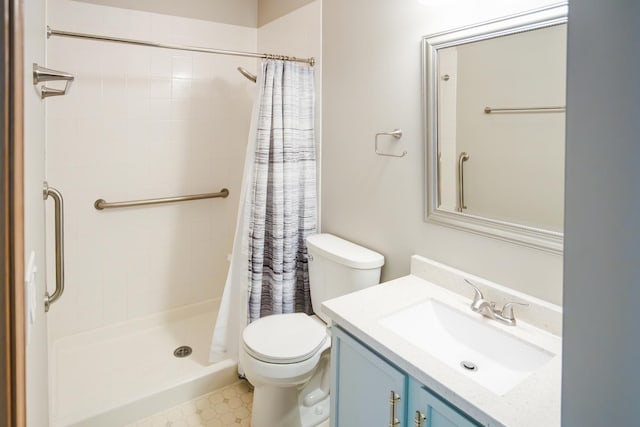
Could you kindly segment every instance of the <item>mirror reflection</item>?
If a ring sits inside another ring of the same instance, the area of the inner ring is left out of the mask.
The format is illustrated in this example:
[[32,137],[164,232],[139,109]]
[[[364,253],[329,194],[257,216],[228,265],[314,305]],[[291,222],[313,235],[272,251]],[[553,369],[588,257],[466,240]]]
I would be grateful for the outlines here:
[[437,94],[438,208],[558,232],[562,231],[563,217],[566,51],[566,24],[564,24],[443,48],[437,50],[437,65],[438,81]]
[[426,219],[431,222],[555,253],[562,253],[563,239],[566,41],[567,3],[562,3],[520,14],[423,37],[425,134],[427,138],[427,170]]

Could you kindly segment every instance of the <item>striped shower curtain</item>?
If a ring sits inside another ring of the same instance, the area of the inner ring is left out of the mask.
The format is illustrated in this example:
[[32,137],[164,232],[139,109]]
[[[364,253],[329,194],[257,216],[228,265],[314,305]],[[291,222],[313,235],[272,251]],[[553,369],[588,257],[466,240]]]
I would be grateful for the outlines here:
[[260,102],[256,140],[252,214],[249,224],[249,321],[272,314],[299,312],[311,313],[305,238],[316,231],[316,168],[314,134],[314,106],[313,67],[289,62],[271,61],[266,63],[263,95]]
[[213,336],[210,357],[211,361],[236,357],[241,332],[246,324],[270,314],[299,312],[312,313],[311,307],[305,238],[317,232],[316,155],[314,123],[314,72],[311,66],[287,61],[269,60],[263,62],[258,82],[258,94],[251,125],[232,260]]

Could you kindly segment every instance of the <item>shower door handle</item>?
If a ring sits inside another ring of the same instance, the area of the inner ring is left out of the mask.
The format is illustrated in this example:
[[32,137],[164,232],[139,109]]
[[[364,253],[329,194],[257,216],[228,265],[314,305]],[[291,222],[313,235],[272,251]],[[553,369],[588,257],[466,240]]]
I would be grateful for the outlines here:
[[55,254],[56,276],[56,287],[54,292],[50,296],[48,291],[45,292],[44,302],[45,304],[45,312],[48,312],[52,304],[61,297],[64,291],[64,214],[63,197],[59,191],[51,187],[45,182],[43,190],[43,199],[47,200],[49,196],[53,197],[55,209]]

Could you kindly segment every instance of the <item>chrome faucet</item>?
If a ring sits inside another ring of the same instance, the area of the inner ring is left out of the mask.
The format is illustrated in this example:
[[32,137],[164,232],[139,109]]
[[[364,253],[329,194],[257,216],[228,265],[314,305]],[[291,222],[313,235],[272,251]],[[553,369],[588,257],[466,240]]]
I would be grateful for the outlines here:
[[511,326],[516,326],[516,320],[514,314],[513,308],[515,305],[528,306],[529,304],[514,302],[508,302],[503,306],[502,310],[497,310],[495,302],[486,300],[478,287],[470,281],[466,279],[463,280],[472,287],[475,293],[473,301],[470,306],[471,310],[477,313],[479,313],[488,318],[496,320]]

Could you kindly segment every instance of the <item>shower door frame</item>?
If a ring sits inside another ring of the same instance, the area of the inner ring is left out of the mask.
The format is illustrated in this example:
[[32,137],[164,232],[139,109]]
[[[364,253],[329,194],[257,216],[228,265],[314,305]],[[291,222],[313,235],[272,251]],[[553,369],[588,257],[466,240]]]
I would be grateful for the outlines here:
[[0,229],[2,260],[0,271],[2,282],[0,293],[0,303],[2,307],[0,319],[0,341],[3,346],[0,356],[0,423],[12,427],[26,427],[26,373],[24,287],[24,191],[23,164],[24,160],[23,57],[24,48],[22,4],[22,0],[2,0],[3,19],[0,24],[0,30],[2,34],[2,104],[0,108],[2,137],[0,185],[2,189],[0,203]]

